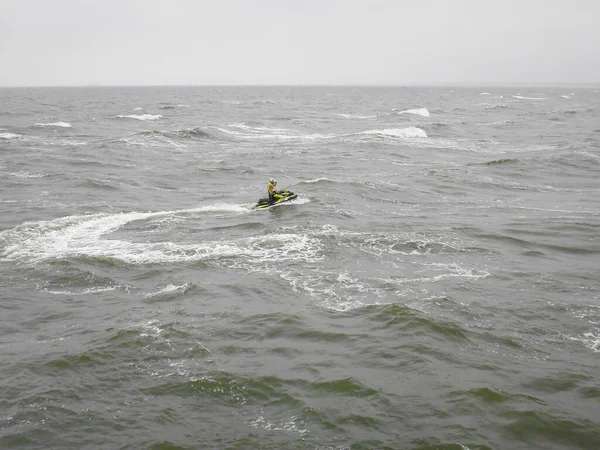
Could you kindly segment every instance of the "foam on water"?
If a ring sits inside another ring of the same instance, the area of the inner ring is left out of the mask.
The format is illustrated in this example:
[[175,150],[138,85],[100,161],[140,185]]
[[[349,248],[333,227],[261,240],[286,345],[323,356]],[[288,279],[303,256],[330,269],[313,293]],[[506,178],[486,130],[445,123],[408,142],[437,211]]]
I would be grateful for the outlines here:
[[36,127],[40,127],[44,128],[49,127],[70,128],[72,127],[72,125],[66,122],[55,122],[51,123],[36,123],[32,126]]
[[14,176],[18,178],[26,179],[30,179],[41,178],[47,176],[47,174],[39,174],[22,171],[20,172],[11,173],[10,175]]
[[167,285],[155,292],[146,294],[145,297],[150,298],[172,293],[176,292],[183,293],[191,287],[191,283],[186,283],[181,285],[177,285],[171,284]]
[[321,178],[317,178],[308,180],[305,180],[301,183],[311,184],[318,183],[322,181],[332,181],[328,178],[324,177],[319,177]]
[[12,140],[21,138],[21,135],[13,133],[0,133],[0,139]]
[[109,235],[127,224],[137,221],[144,221],[167,215],[206,212],[249,212],[247,208],[236,205],[212,205],[191,210],[149,213],[128,213],[108,215],[71,216],[50,221],[27,223],[0,233],[0,243],[4,244],[1,256],[9,260],[21,261],[27,264],[34,264],[48,260],[84,257],[90,258],[114,258],[129,264],[146,264],[173,263],[191,261],[213,261],[218,264],[221,258],[240,258],[232,265],[249,268],[259,262],[294,260],[307,261],[318,257],[320,246],[318,240],[301,234],[286,234],[276,233],[233,240],[221,240],[197,243],[164,241],[156,243],[137,242],[109,238]]
[[262,133],[269,134],[267,133],[280,134],[288,134],[293,133],[293,130],[282,128],[274,128],[262,126],[252,126],[245,123],[238,123],[229,125],[228,127],[237,128],[254,133]]
[[573,336],[565,335],[564,337],[569,340],[579,342],[587,348],[591,350],[595,353],[600,353],[600,330],[595,330],[592,332],[587,332],[582,334],[578,336]]
[[533,100],[544,100],[547,98],[541,97],[529,97],[517,95],[512,95],[512,97],[516,99]]
[[600,332],[596,331],[597,332],[592,332],[584,333],[583,335],[584,339],[583,341],[586,346],[591,349],[595,352],[600,352]]
[[66,295],[70,296],[85,295],[90,295],[107,292],[113,291],[119,287],[117,286],[107,286],[103,287],[95,287],[85,288],[77,291],[73,290],[60,290],[48,288],[41,289],[45,292],[56,295]]
[[428,137],[425,131],[420,128],[416,127],[386,129],[376,130],[370,130],[364,131],[358,134],[367,135],[372,135],[388,137],[401,138],[426,138]]
[[[207,126],[200,132],[204,137],[209,136],[214,139],[218,139],[219,135],[243,141],[269,141],[275,143],[280,142],[291,143],[342,141],[361,142],[366,136],[398,138],[428,137],[423,129],[416,127],[380,129],[368,130],[361,132],[349,134],[326,134],[316,133],[308,134],[285,128],[276,128],[250,125],[242,123],[228,125],[227,127]],[[170,145],[179,145],[170,140],[167,136],[182,132],[144,132],[141,137],[150,136],[160,142],[166,142]],[[147,140],[137,141],[135,134],[119,139],[124,142],[142,145],[148,142]]]
[[233,204],[222,202],[218,202],[213,204],[207,205],[192,209],[184,210],[180,212],[196,212],[209,213],[220,212],[243,213],[247,213],[253,205],[251,204]]
[[243,131],[238,131],[220,127],[210,127],[221,133],[241,139],[256,140],[279,141],[294,141],[307,142],[335,138],[335,135],[313,134],[302,134],[291,130],[277,129],[262,129],[243,127],[238,124],[235,126],[229,126]]
[[159,119],[163,117],[162,115],[143,114],[141,115],[118,115],[117,118],[128,118],[143,121],[148,121],[155,120]]
[[341,117],[347,119],[373,119],[378,117],[379,115],[378,114],[372,115],[364,115],[346,114],[341,113],[339,114],[335,114],[335,116]]
[[396,114],[400,115],[407,114],[418,115],[424,117],[430,117],[430,113],[428,109],[426,108],[414,108],[416,109],[412,109],[396,112]]
[[260,414],[259,416],[252,420],[248,422],[251,427],[256,428],[261,428],[265,430],[272,431],[283,431],[291,433],[295,433],[301,435],[307,434],[309,430],[302,428],[298,427],[296,422],[298,419],[295,415],[288,419],[280,419],[272,421],[267,420]]

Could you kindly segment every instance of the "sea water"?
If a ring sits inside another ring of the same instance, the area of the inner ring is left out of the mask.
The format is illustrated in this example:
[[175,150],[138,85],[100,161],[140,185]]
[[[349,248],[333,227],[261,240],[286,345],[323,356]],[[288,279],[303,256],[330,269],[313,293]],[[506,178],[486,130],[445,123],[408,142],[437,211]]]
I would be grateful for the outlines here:
[[[551,449],[600,448],[600,98],[596,86],[514,87],[409,87],[168,87],[4,88],[0,93],[0,447],[8,449],[382,449]],[[271,177],[300,196],[295,201],[265,210],[253,210]]]

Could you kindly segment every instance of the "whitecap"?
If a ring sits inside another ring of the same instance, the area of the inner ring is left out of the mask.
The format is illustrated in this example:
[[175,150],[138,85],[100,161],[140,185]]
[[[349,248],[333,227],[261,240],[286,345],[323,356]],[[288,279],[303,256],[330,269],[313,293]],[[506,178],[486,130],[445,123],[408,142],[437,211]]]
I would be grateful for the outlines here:
[[[191,214],[215,209],[208,206],[202,208],[189,210],[156,212],[136,212],[116,214],[100,214],[77,216],[69,216],[48,221],[28,222],[14,228],[0,232],[0,239],[4,244],[0,256],[7,260],[20,261],[26,264],[34,264],[46,260],[79,257],[83,255],[93,258],[115,258],[129,264],[158,264],[166,262],[210,261],[218,265],[236,266],[250,271],[261,270],[261,264],[290,260],[307,262],[319,259],[321,244],[319,240],[306,234],[274,233],[248,238],[200,242],[138,242],[119,239],[108,239],[104,237],[135,221],[151,220],[162,216],[178,214]],[[242,210],[247,213],[251,209],[238,206],[230,209]]]
[[162,115],[143,114],[141,115],[119,115],[116,117],[121,118],[129,118],[143,121],[150,120],[154,120],[162,118]]
[[47,176],[44,174],[40,174],[32,173],[24,171],[23,171],[18,172],[9,174],[18,178],[27,179],[41,178]]
[[427,108],[414,108],[416,109],[411,109],[398,112],[395,113],[399,115],[406,114],[410,114],[419,115],[425,117],[430,117],[430,113]]
[[185,283],[182,285],[176,285],[170,284],[165,286],[161,289],[156,292],[152,293],[146,294],[145,298],[149,298],[166,294],[177,292],[183,293],[191,287],[191,283]]
[[34,124],[34,127],[54,127],[71,128],[72,126],[71,124],[64,122],[54,122],[52,123],[38,123]]
[[18,139],[22,136],[21,135],[13,133],[0,133],[0,139],[4,139],[9,140]]
[[584,333],[583,337],[584,335],[585,340],[583,341],[586,346],[591,349],[595,352],[600,352],[600,334],[596,334],[589,332],[591,333]]
[[600,352],[600,333],[588,332],[579,337],[566,336],[568,340],[576,341],[580,342],[588,348],[597,353]]
[[369,130],[359,133],[363,135],[376,135],[389,137],[404,138],[426,138],[428,137],[425,131],[420,128],[416,127],[407,127],[409,128],[393,129]]
[[378,117],[378,114],[374,115],[361,115],[345,114],[339,113],[341,114],[335,114],[335,116],[342,117],[346,119],[373,119]]
[[80,295],[91,295],[106,292],[113,291],[119,287],[117,286],[105,286],[107,287],[102,287],[86,288],[79,291],[59,290],[55,290],[46,288],[42,289],[45,292],[56,295],[67,295],[71,296]]
[[488,92],[483,92],[478,95],[490,95],[490,93]]
[[282,128],[272,128],[261,126],[251,126],[244,123],[237,123],[235,124],[228,125],[229,127],[242,129],[254,133],[265,133],[284,134],[288,133],[293,132],[293,130]]
[[272,141],[313,141],[321,139],[328,139],[336,137],[333,135],[314,134],[310,135],[299,134],[292,132],[287,133],[283,131],[285,129],[270,129],[270,132],[266,132],[253,128],[251,131],[247,125],[239,124],[230,125],[231,128],[236,128],[245,131],[244,132],[218,127],[208,127],[227,135],[243,139],[269,140]]
[[240,204],[232,204],[221,202],[216,203],[212,204],[189,210],[191,212],[200,212],[205,213],[220,212],[224,212],[241,213],[249,211],[249,206]]
[[312,179],[303,181],[303,183],[309,184],[316,183],[323,181],[331,181],[331,180],[325,177],[321,177],[321,178]]

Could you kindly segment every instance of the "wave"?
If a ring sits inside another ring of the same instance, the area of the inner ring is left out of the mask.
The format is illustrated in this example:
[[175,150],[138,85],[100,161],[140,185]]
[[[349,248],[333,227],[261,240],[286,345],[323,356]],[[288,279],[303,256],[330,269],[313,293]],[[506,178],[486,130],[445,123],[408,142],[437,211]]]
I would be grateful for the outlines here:
[[428,137],[425,131],[420,128],[416,127],[407,127],[409,128],[393,129],[367,130],[357,134],[364,135],[372,135],[384,137],[403,138],[426,138]]
[[302,181],[301,184],[313,184],[323,182],[330,182],[331,180],[325,177],[320,177],[322,178],[318,178],[309,180]]
[[424,117],[430,117],[430,113],[428,109],[426,108],[414,108],[416,109],[412,109],[396,112],[395,112],[397,115],[408,114],[418,115]]
[[68,290],[62,289],[42,288],[42,291],[50,294],[57,295],[79,296],[80,295],[92,295],[107,292],[113,291],[119,288],[119,286],[107,286],[105,287],[90,287],[77,290],[72,289]]
[[246,124],[234,124],[226,126],[229,128],[213,126],[207,127],[229,138],[237,139],[241,139],[277,141],[312,141],[332,139],[338,137],[335,135],[313,134],[305,134],[292,130],[272,128],[262,127],[253,127]]
[[160,105],[159,109],[169,109],[184,108],[188,108],[192,105],[184,104],[180,104],[174,105],[170,104]]
[[502,121],[498,121],[489,123],[490,126],[497,127],[503,127],[508,125],[512,125],[516,124],[516,122],[512,120],[500,120]]
[[18,178],[27,179],[29,179],[42,178],[48,176],[47,174],[42,174],[32,173],[24,171],[20,171],[20,172],[11,173],[9,174]]
[[582,154],[582,155],[590,157],[597,159],[600,159],[600,156],[598,155],[593,154],[585,151],[580,151],[582,152],[574,152],[577,153]]
[[258,124],[247,123],[238,123],[222,126],[208,126],[197,128],[169,131],[152,130],[138,132],[119,139],[129,144],[142,145],[147,142],[139,142],[136,137],[156,138],[162,146],[165,143],[176,146],[183,146],[174,141],[181,139],[207,139],[243,141],[254,140],[293,143],[313,142],[338,140],[360,142],[367,138],[427,138],[427,134],[423,129],[416,127],[368,130],[356,133],[346,134],[306,134],[292,129],[284,128],[269,127]]
[[200,128],[193,128],[180,130],[166,131],[156,130],[142,131],[125,136],[108,142],[122,142],[128,145],[145,146],[155,147],[156,146],[163,147],[166,145],[177,148],[183,148],[187,145],[181,141],[192,140],[196,140],[217,139],[216,135]]
[[169,131],[161,131],[157,130],[147,131],[142,131],[134,134],[140,136],[155,136],[172,138],[195,139],[204,139],[213,137],[210,133],[200,128],[192,128],[188,129]]
[[120,119],[128,118],[143,121],[151,120],[155,120],[159,119],[163,117],[162,115],[143,114],[141,115],[118,115],[117,118],[122,118]]
[[510,158],[504,158],[506,159],[502,159],[490,161],[489,161],[485,164],[489,165],[494,165],[510,163],[514,163],[518,162],[518,159]]
[[258,124],[246,123],[236,123],[227,126],[240,129],[254,133],[267,133],[282,134],[286,134],[293,133],[293,130],[282,128],[275,128],[262,126]]
[[146,294],[145,296],[147,299],[152,298],[152,299],[169,297],[174,294],[180,295],[189,293],[194,287],[193,283],[188,282],[181,285],[168,284],[155,292]]
[[508,105],[502,104],[495,104],[493,105],[488,105],[483,108],[486,110],[501,109],[505,109],[509,107]]
[[13,133],[0,133],[0,139],[13,140],[18,139],[22,137],[22,135]]
[[368,313],[367,320],[380,324],[378,328],[398,328],[409,331],[413,334],[417,334],[437,335],[442,339],[449,339],[457,341],[465,341],[469,339],[468,330],[456,323],[451,321],[436,319],[416,309],[404,305],[390,304],[391,305],[375,306],[370,310],[365,311]]
[[[47,221],[25,223],[14,228],[0,232],[0,260],[11,261],[27,266],[60,262],[78,265],[79,262],[117,266],[159,265],[163,264],[194,263],[220,268],[236,269],[249,273],[281,277],[295,290],[311,297],[323,307],[335,311],[347,311],[371,305],[396,303],[399,295],[420,285],[427,285],[449,279],[481,279],[489,275],[486,271],[461,264],[455,259],[462,254],[483,251],[450,235],[413,233],[360,233],[338,229],[333,224],[318,228],[301,226],[285,227],[248,236],[231,236],[225,232],[220,238],[199,241],[197,235],[182,235],[176,240],[161,227],[161,223],[196,221],[199,214],[257,214],[257,218],[269,211],[251,212],[251,205],[216,203],[188,210],[71,216]],[[332,245],[346,248],[352,252],[390,264],[403,264],[403,276],[389,276],[387,270],[372,276],[322,265]],[[184,293],[194,288],[168,282],[147,298],[161,300],[177,293]],[[74,286],[58,282],[50,288],[54,291],[74,291],[93,294],[86,288],[113,287],[115,283],[103,283],[99,286],[88,284],[84,281]],[[156,238],[148,242],[147,234],[134,232],[135,229],[157,232]],[[452,262],[430,262],[430,258],[452,258]],[[402,262],[411,258],[416,264]]]
[[373,119],[379,117],[378,113],[374,115],[361,115],[345,114],[339,113],[341,114],[335,114],[335,116],[342,117],[346,119]]
[[37,123],[32,126],[35,127],[43,127],[41,128],[50,127],[72,128],[71,127],[73,126],[71,124],[64,122],[54,122],[52,123]]
[[547,98],[535,97],[529,97],[517,95],[512,95],[512,97],[516,99],[533,100],[544,100]]
[[275,232],[267,235],[231,240],[178,243],[168,241],[151,243],[120,240],[116,238],[105,238],[125,226],[137,222],[151,221],[161,217],[178,216],[192,216],[196,214],[229,213],[249,213],[252,205],[241,205],[218,203],[187,210],[152,212],[135,212],[116,214],[100,214],[77,216],[69,216],[48,221],[25,223],[14,228],[0,232],[0,255],[3,259],[32,264],[52,260],[91,258],[107,258],[127,264],[158,264],[168,262],[211,261],[219,265],[239,265],[250,270],[258,262],[282,261],[299,259],[305,261],[315,258],[320,246],[317,239],[311,238],[306,235]]
[[567,336],[567,339],[580,342],[586,347],[596,353],[600,353],[600,329],[595,332],[588,332],[584,333],[580,336]]
[[420,127],[422,127],[426,129],[431,129],[429,128],[435,129],[451,127],[451,125],[445,122],[431,122],[426,124],[420,125]]

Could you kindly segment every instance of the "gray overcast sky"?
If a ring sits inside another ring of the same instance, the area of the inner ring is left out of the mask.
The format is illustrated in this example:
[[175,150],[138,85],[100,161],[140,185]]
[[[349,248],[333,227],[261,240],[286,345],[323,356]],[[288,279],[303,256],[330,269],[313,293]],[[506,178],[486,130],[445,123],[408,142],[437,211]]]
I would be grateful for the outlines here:
[[410,84],[579,83],[600,82],[600,0],[226,0],[0,0],[0,86],[65,85],[103,85],[350,84]]

